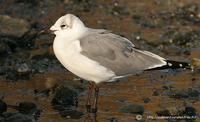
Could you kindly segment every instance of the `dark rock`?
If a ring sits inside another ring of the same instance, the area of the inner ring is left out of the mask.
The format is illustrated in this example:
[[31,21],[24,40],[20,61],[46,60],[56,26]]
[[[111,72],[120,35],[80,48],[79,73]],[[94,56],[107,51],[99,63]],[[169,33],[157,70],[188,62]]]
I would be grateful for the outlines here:
[[176,21],[180,22],[178,23],[182,25],[183,25],[183,26],[187,24],[188,26],[189,24],[192,25],[196,24],[199,25],[200,23],[199,15],[200,11],[200,5],[198,4],[189,4],[191,5],[187,5],[185,6],[179,7],[173,11],[162,11],[155,15],[151,15],[150,13],[149,17],[153,17],[151,18],[158,21],[155,22],[159,22],[158,24],[164,23],[162,24],[165,25],[174,23],[177,23]]
[[55,93],[54,98],[52,100],[52,105],[53,105],[55,109],[61,110],[66,107],[75,106],[76,101],[75,100],[77,97],[77,93],[74,89],[67,87],[63,87],[65,86],[58,88]]
[[180,47],[173,45],[169,45],[171,46],[166,46],[163,48],[163,52],[164,51],[166,55],[181,55],[183,50],[183,49],[180,48]]
[[33,116],[29,115],[27,115],[19,113],[7,113],[9,114],[3,116],[6,116],[6,120],[5,118],[6,122],[36,122],[36,121]]
[[22,3],[29,4],[35,6],[37,6],[39,1],[35,0],[17,0],[14,2],[18,3]]
[[7,36],[18,37],[18,38],[23,36],[30,28],[30,27],[29,23],[25,20],[22,19],[12,18],[9,16],[4,15],[0,15],[0,26],[1,30],[0,31],[0,35],[5,36]]
[[[16,49],[18,44],[15,38],[6,36],[0,36],[0,42],[6,44],[7,46],[6,47],[8,50],[8,54],[10,54],[16,51],[14,50]],[[5,49],[4,51],[6,51]],[[4,44],[4,46],[5,46],[5,45]]]
[[67,4],[71,7],[66,8],[70,10],[73,9],[76,11],[80,11],[89,12],[93,10],[96,6],[96,1],[94,0],[75,0],[71,1],[71,0],[67,2],[63,0],[65,4]]
[[[27,63],[23,61],[20,61],[16,60],[16,62],[12,62],[12,65],[8,68],[5,67],[4,70],[5,72],[6,70],[5,75],[6,79],[14,81],[28,80],[30,78],[31,72],[30,64]],[[13,58],[11,61],[15,61]]]
[[0,116],[0,122],[6,122],[5,118]]
[[17,72],[14,70],[8,70],[5,75],[5,76],[7,80],[17,81],[18,80],[17,76]]
[[[194,122],[197,118],[197,116],[196,109],[192,107],[185,107],[184,109],[178,108],[174,107],[176,108],[170,109],[170,108],[160,111],[159,111],[155,113],[159,116],[171,117],[172,118],[168,118],[166,119],[173,122],[182,121],[180,120],[185,120],[187,122]],[[184,117],[182,118],[176,118],[178,117]]]
[[18,109],[20,113],[25,114],[34,114],[38,112],[37,106],[33,103],[29,102],[23,102],[19,103],[19,107],[18,105],[19,108]]
[[8,54],[10,50],[9,46],[5,43],[1,41],[0,42],[0,55],[3,56],[4,56]]
[[188,22],[194,24],[200,24],[200,20],[199,16],[200,10],[200,5],[198,4],[191,4],[193,5],[188,5],[177,9],[175,12],[175,14],[176,18],[180,19],[184,21],[187,21],[182,23],[186,24],[184,23]]
[[37,96],[41,96],[45,97],[49,96],[49,95],[51,91],[50,89],[45,89],[41,91],[35,90],[34,91],[35,95]]
[[118,4],[120,3],[115,2],[113,5],[108,7],[109,12],[113,15],[116,16],[121,17],[123,15],[124,16],[129,15],[129,11],[128,11],[127,7],[120,5]]
[[52,72],[59,72],[64,71],[64,68],[55,57],[50,57],[47,55],[44,55],[36,57],[34,59],[33,58],[31,63],[32,65],[32,69],[33,73],[37,73]]
[[[34,103],[28,102],[23,102],[19,103],[19,106],[15,106],[11,105],[7,106],[13,109],[15,109],[19,111],[20,114],[21,112],[20,116],[23,115],[29,115],[35,119],[36,121],[39,117],[41,112],[41,110],[37,108],[37,107]],[[7,119],[8,118],[15,115],[15,113],[6,113],[6,116],[4,115]]]
[[198,117],[196,109],[192,107],[186,107],[184,111],[183,110],[182,115],[184,115],[190,117],[192,118],[190,118],[186,119],[188,118],[184,119],[187,121],[185,122],[195,122],[196,119],[198,119],[197,115]]
[[149,98],[145,98],[143,99],[144,103],[148,103],[152,100]]
[[169,110],[164,110],[156,112],[157,115],[160,116],[170,116],[170,114]]
[[74,110],[63,110],[65,111],[61,111],[60,113],[62,117],[65,117],[69,119],[80,119],[83,114],[84,113]]
[[112,117],[107,119],[110,121],[108,122],[118,122],[118,120],[116,118]]
[[186,51],[184,50],[179,50],[181,49],[177,48],[177,52],[176,51],[173,45],[177,46],[181,48],[183,47],[192,48],[199,47],[200,45],[200,41],[199,43],[200,36],[199,32],[200,30],[196,29],[197,30],[192,30],[192,31],[190,30],[186,31],[188,30],[183,31],[183,32],[179,30],[172,30],[168,31],[162,35],[161,39],[159,40],[161,40],[163,45],[172,45],[173,49],[174,48],[174,52],[178,53],[181,51]]
[[0,115],[5,112],[7,111],[7,104],[3,101],[0,99]]
[[165,90],[172,90],[173,88],[173,86],[169,85],[165,85],[161,87]]
[[16,68],[17,66],[17,72],[20,74],[28,74],[31,70],[28,65],[27,63],[23,63],[21,64],[17,64]]
[[125,113],[138,114],[143,114],[144,112],[144,107],[140,105],[135,104],[131,104],[126,106],[125,106],[120,109],[119,111]]
[[160,95],[159,91],[155,90],[152,95],[155,96],[159,96]]
[[140,15],[134,15],[132,16],[133,22],[137,24],[143,28],[150,28],[148,29],[156,28],[156,24],[148,18],[146,18]]
[[190,89],[179,91],[177,91],[173,90],[168,93],[168,94],[171,98],[180,99],[188,99],[197,98],[197,100],[200,96],[200,91],[197,90],[192,88],[188,88]]
[[193,58],[192,61],[192,67],[195,69],[200,69],[200,59],[198,58]]

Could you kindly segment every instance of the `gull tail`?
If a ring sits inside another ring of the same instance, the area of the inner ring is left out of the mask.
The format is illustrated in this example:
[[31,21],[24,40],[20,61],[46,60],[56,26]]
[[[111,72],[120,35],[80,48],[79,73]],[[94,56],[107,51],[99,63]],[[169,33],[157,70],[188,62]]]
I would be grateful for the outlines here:
[[189,63],[176,61],[168,60],[164,60],[166,61],[166,65],[160,66],[161,67],[156,67],[148,69],[146,69],[146,71],[151,70],[156,70],[171,69],[177,69],[181,68],[186,69],[192,69],[191,65]]

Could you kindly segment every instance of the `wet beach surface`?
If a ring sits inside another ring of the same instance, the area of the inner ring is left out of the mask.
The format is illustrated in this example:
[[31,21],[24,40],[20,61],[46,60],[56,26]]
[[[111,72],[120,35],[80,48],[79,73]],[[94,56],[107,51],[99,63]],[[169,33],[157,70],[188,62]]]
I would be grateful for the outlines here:
[[[199,27],[200,23],[200,0],[181,0],[177,1],[173,0],[125,0],[121,1],[113,0],[60,0],[56,1],[50,0],[0,0],[0,99],[0,122],[36,122],[77,122],[81,121],[88,122],[94,122],[96,118],[97,122],[138,122],[136,119],[142,115],[141,121],[146,122],[173,122],[177,121],[184,122],[200,122],[200,31]],[[128,38],[140,49],[147,50],[171,60],[183,61],[191,63],[194,67],[194,71],[188,70],[174,70],[145,72],[141,74],[129,77],[116,82],[99,84],[100,88],[99,107],[96,117],[92,114],[86,112],[85,103],[88,82],[80,79],[66,70],[58,61],[55,57],[52,49],[52,45],[54,36],[41,30],[47,29],[62,15],[67,13],[72,13],[80,17],[88,27],[97,28],[104,28]],[[184,116],[194,117],[189,119],[158,119],[159,116],[169,116],[171,117]]]

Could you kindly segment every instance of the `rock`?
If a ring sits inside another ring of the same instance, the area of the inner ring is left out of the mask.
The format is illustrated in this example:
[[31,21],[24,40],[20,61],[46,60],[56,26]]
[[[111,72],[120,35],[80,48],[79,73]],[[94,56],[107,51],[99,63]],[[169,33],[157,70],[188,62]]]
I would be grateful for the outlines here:
[[8,54],[9,50],[10,50],[9,46],[5,43],[1,41],[0,42],[0,55],[3,56],[7,54]]
[[89,12],[93,10],[96,6],[95,3],[96,5],[96,1],[94,0],[72,0],[66,1],[67,0],[63,1],[68,4],[70,7],[70,9],[75,9],[73,10],[78,11],[76,10],[84,12]]
[[5,112],[7,111],[7,104],[3,101],[0,99],[0,115]]
[[168,94],[171,98],[178,99],[190,99],[197,98],[197,100],[200,96],[200,91],[197,90],[192,88],[188,88],[190,89],[179,91],[173,90],[168,93]]
[[140,105],[135,104],[131,104],[126,106],[125,106],[120,109],[119,111],[125,113],[138,114],[143,114],[144,112],[144,107]]
[[68,118],[79,119],[83,114],[84,113],[74,110],[75,107],[72,106],[78,106],[77,93],[78,93],[74,88],[67,86],[63,86],[61,87],[56,89],[55,94],[52,100],[52,102],[51,102],[54,108],[54,109],[58,110],[61,116],[64,117]]
[[152,95],[155,96],[159,96],[160,95],[159,91],[155,90]]
[[0,15],[0,35],[5,36],[17,37],[18,38],[23,36],[30,28],[30,27],[29,23],[25,20],[21,19],[13,18],[9,16],[4,15]]
[[25,114],[34,114],[38,113],[39,110],[38,109],[36,105],[36,104],[29,102],[22,102],[20,103],[19,104],[19,108],[18,109],[20,113]]
[[17,64],[16,68],[17,66],[17,72],[20,74],[25,74],[29,73],[31,69],[29,67],[27,63],[23,63],[21,64]]
[[126,6],[119,5],[119,3],[115,2],[113,5],[108,7],[109,12],[113,15],[116,16],[121,17],[122,15],[125,16],[130,14]]
[[109,122],[118,122],[118,120],[116,118],[112,117],[111,117],[107,119]]
[[147,97],[148,98],[143,98],[144,103],[148,103],[152,100],[151,99]]
[[6,116],[6,120],[5,118],[6,122],[36,122],[36,121],[33,116],[29,115],[27,115],[19,113],[6,113],[8,114],[3,116]]
[[169,45],[171,46],[165,46],[163,49],[163,53],[164,51],[166,55],[172,55],[176,56],[177,55],[181,55],[181,54],[183,50],[183,49],[174,45]]
[[74,110],[63,110],[65,111],[61,111],[60,113],[62,117],[65,117],[69,119],[80,119],[83,114],[84,113]]
[[65,4],[69,4],[70,0],[63,0],[64,5]]
[[[36,104],[29,102],[23,102],[19,103],[19,106],[17,106],[9,105],[10,108],[18,110],[19,112],[20,113],[24,115],[31,115],[36,121],[39,117],[41,112],[41,110],[37,108]],[[10,116],[11,116],[8,112],[7,114]],[[12,112],[11,114],[13,114]]]
[[[173,118],[168,118],[167,120],[174,122],[180,121],[182,120],[186,120],[186,122],[194,122],[195,120],[196,118],[197,120],[197,115],[196,111],[197,112],[195,108],[191,107],[187,107],[189,106],[182,108],[175,107],[171,108],[168,108],[157,112],[155,113],[159,116],[171,117]],[[172,117],[182,117],[184,118],[179,118],[177,119]]]
[[17,78],[17,74],[15,70],[11,70],[9,68],[5,75],[6,80],[10,80],[14,81],[19,80]]
[[[9,105],[9,108],[15,109],[19,111],[19,113],[15,113],[5,112],[7,108],[6,102],[5,104],[3,101],[0,101],[0,122],[4,121],[5,120],[7,122],[36,122],[36,121],[38,118],[40,114],[40,111],[34,103],[28,102],[23,102],[19,103],[19,106],[15,106]],[[1,116],[2,114],[2,118]]]
[[[200,46],[200,41],[199,43],[200,35],[199,33],[200,31],[199,29],[195,29],[193,30],[183,30],[185,31],[177,30],[171,30],[166,32],[161,36],[160,40],[161,40],[163,45],[174,45],[179,47],[180,49],[179,48],[180,51],[179,52],[183,50],[180,50],[181,49],[184,47],[185,48],[195,48]],[[177,50],[178,51],[178,47]]]
[[193,58],[192,61],[192,67],[195,69],[200,69],[200,59],[198,58]]
[[149,18],[139,15],[134,15],[132,16],[133,22],[137,24],[143,28],[152,28],[150,29],[155,28],[156,28],[156,26],[154,22],[151,22],[153,21]]
[[188,116],[197,116],[197,112],[195,108],[191,107],[185,107],[185,109],[182,114]]
[[31,4],[33,6],[37,6],[39,2],[40,1],[34,0],[17,0],[14,2],[19,3]]
[[54,99],[53,97],[52,101],[52,105],[53,105],[55,109],[61,110],[65,108],[66,107],[75,106],[76,101],[75,100],[77,97],[77,93],[74,89],[67,87],[63,86],[59,88],[55,91]]
[[[13,65],[13,67],[9,67],[9,69],[6,69],[6,67],[3,69],[7,72],[5,73],[6,79],[14,81],[28,80],[30,77],[31,73],[31,69],[29,64],[23,61],[16,61]],[[10,59],[14,61],[16,60],[12,59]],[[0,72],[1,74],[1,70]]]
[[0,116],[0,122],[6,122],[5,118],[4,118]]
[[51,91],[50,89],[46,89],[39,91],[36,89],[34,91],[35,96],[46,97],[48,97]]

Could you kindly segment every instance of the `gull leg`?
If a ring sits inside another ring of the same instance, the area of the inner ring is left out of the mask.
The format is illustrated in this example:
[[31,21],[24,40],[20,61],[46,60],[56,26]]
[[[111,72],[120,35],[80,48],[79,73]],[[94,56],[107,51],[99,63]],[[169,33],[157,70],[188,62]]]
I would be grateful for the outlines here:
[[96,84],[95,86],[95,96],[92,108],[92,112],[95,113],[96,113],[98,109],[98,105],[97,107],[98,103],[98,98],[99,92],[99,88]]
[[88,88],[88,92],[86,106],[87,112],[90,112],[91,106],[91,96],[94,88],[94,84],[91,82],[90,81]]

